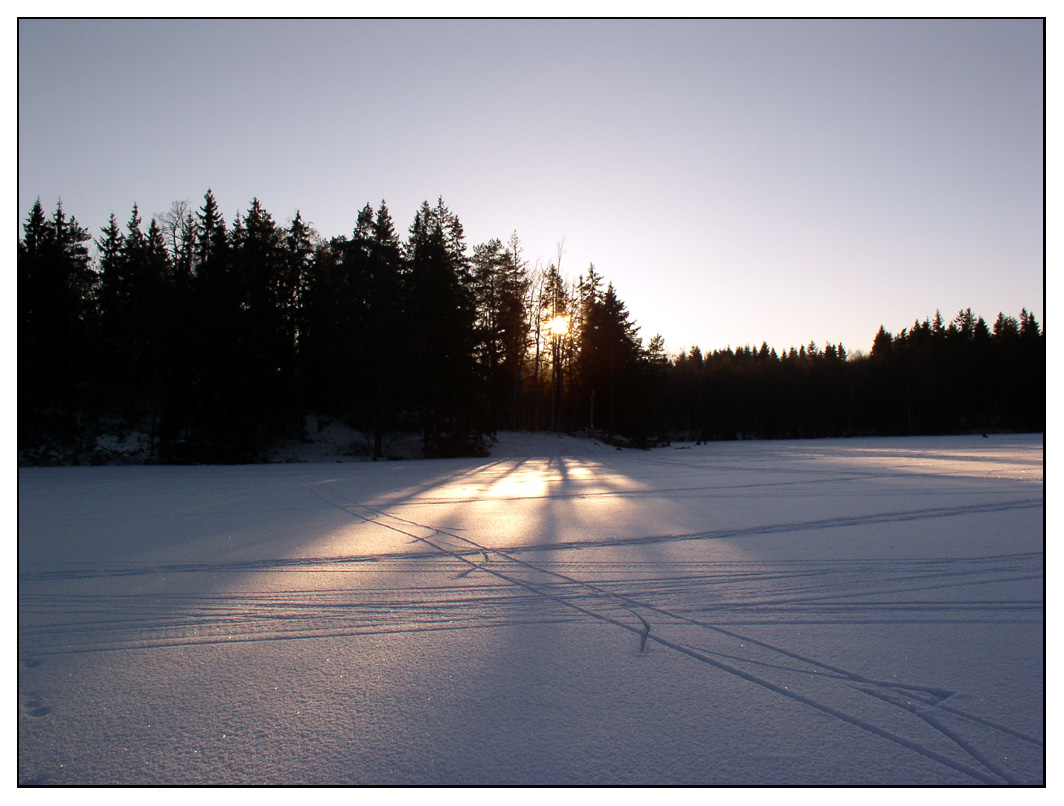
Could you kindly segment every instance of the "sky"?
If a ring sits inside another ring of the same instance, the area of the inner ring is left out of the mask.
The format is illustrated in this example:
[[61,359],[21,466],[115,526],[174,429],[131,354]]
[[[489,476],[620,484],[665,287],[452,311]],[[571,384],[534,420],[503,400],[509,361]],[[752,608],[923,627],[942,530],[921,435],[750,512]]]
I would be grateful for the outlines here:
[[124,226],[135,202],[146,221],[182,199],[198,208],[211,188],[228,223],[256,198],[283,225],[298,211],[324,238],[351,234],[359,209],[385,201],[404,236],[421,201],[441,198],[461,220],[470,246],[517,233],[530,268],[555,262],[573,280],[593,263],[626,304],[645,341],[660,333],[670,349],[843,344],[867,352],[880,325],[895,333],[940,311],[947,322],[965,307],[989,320],[1027,308],[1044,326],[1044,23],[1040,20],[20,20],[18,26],[18,232],[37,197],[50,214],[58,201],[97,237],[112,212]]

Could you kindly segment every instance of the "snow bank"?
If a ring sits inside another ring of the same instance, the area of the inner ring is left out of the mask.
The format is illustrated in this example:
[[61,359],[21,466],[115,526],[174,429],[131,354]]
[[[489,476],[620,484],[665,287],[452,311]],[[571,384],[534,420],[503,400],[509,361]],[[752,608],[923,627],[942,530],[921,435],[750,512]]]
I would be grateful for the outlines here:
[[491,458],[546,457],[581,457],[610,455],[617,452],[616,448],[595,439],[555,433],[497,432],[495,443],[490,448]]
[[[310,415],[306,419],[305,438],[280,441],[267,452],[267,461],[277,463],[336,463],[369,461],[371,457],[371,437],[340,420]],[[413,459],[422,457],[421,440],[415,435],[392,435],[384,442],[385,455],[392,459]]]
[[[339,421],[310,416],[307,423],[307,436],[303,439],[282,441],[268,452],[269,462],[335,463],[368,460],[370,451],[367,435]],[[498,432],[494,438],[488,437],[489,454],[492,458],[586,456],[604,455],[618,450],[602,442],[585,437],[554,433]],[[386,455],[391,459],[416,459],[422,456],[420,438],[416,435],[392,435],[386,442]]]

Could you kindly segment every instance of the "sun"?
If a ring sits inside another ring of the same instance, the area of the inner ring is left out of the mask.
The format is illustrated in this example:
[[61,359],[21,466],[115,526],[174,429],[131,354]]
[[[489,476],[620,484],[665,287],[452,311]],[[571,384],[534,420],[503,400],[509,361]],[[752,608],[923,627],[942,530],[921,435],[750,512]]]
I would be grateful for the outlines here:
[[552,335],[559,336],[565,335],[569,331],[570,317],[566,315],[562,315],[554,318],[547,323],[547,329]]

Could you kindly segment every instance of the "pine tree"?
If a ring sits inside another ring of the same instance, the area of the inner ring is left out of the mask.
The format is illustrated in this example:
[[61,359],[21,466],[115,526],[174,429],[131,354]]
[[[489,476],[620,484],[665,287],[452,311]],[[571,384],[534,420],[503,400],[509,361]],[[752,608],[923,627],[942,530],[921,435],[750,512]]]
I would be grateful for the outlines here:
[[993,327],[993,337],[1000,342],[1007,341],[1019,337],[1020,333],[1020,326],[1018,321],[1013,317],[1000,313]]
[[583,306],[585,310],[580,338],[580,376],[583,389],[581,404],[587,406],[590,427],[604,425],[611,436],[634,422],[634,384],[637,374],[635,370],[641,351],[637,328],[631,320],[626,307],[611,282],[601,296],[597,291],[598,281],[592,267],[584,287]]
[[122,282],[122,252],[124,237],[119,227],[115,214],[111,213],[107,227],[102,230],[103,239],[97,239],[99,282],[99,297],[100,315],[105,317],[110,315],[120,291]]
[[35,400],[41,391],[42,382],[47,375],[45,364],[49,359],[46,342],[49,306],[56,304],[56,299],[49,300],[48,269],[46,265],[49,249],[49,230],[41,202],[37,199],[29,212],[18,247],[17,280],[18,329],[17,333],[20,410],[26,410],[28,403]]
[[231,256],[227,286],[230,320],[232,324],[230,335],[230,416],[247,418],[252,430],[243,429],[244,442],[249,449],[256,449],[268,437],[292,424],[296,413],[294,379],[294,349],[288,325],[288,281],[282,230],[255,197],[244,217],[234,225],[231,240]]
[[426,451],[435,455],[459,453],[475,448],[468,435],[478,428],[479,412],[471,396],[475,376],[472,358],[474,342],[475,308],[459,241],[460,225],[440,201],[435,210],[425,201],[414,218],[407,247],[408,267],[405,276],[405,316],[409,329],[411,349],[410,378],[414,405],[419,412]]
[[302,307],[314,254],[314,232],[310,225],[304,222],[298,210],[283,234],[282,265],[280,280],[280,304],[282,308],[286,341],[294,354],[298,349],[300,325],[303,319]]
[[223,217],[220,213],[212,192],[209,188],[205,195],[203,207],[199,210],[194,244],[195,254],[195,264],[197,275],[203,278],[209,275],[212,265],[222,260],[227,248],[226,229]]
[[396,272],[400,272],[402,268],[402,249],[391,215],[384,200],[382,200],[378,208],[373,222],[372,235],[372,242],[379,258]]
[[890,354],[893,344],[893,336],[881,325],[878,332],[874,338],[871,350],[871,356],[875,359],[884,359]]
[[112,371],[110,375],[112,406],[120,405],[121,411],[134,423],[147,408],[156,423],[164,392],[162,386],[167,375],[165,362],[174,348],[174,334],[184,312],[177,309],[173,291],[172,263],[162,232],[156,220],[152,218],[147,235],[143,232],[138,206],[134,204],[125,234],[120,236],[113,214],[101,245],[101,313],[100,332],[105,366]]
[[67,218],[60,202],[51,219],[46,219],[38,199],[30,212],[18,250],[19,312],[19,375],[20,397],[26,401],[72,403],[78,379],[90,365],[86,362],[96,274],[92,269],[86,243],[92,238],[73,217]]
[[342,247],[340,267],[343,273],[344,292],[350,306],[350,316],[344,317],[353,350],[350,359],[356,386],[348,392],[355,420],[369,438],[372,456],[375,460],[384,456],[386,436],[397,426],[396,414],[402,403],[409,345],[401,311],[402,254],[386,204],[382,201],[376,213],[368,203],[360,213],[352,241]]

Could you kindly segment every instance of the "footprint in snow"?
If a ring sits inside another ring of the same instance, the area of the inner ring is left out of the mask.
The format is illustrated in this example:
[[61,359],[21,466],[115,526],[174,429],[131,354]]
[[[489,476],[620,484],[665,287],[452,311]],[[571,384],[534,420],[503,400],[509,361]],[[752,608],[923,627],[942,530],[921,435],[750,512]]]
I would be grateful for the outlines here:
[[43,773],[27,778],[20,778],[18,782],[18,786],[41,786],[50,784],[53,780],[53,776],[47,773]]
[[21,710],[28,715],[34,717],[45,717],[53,711],[50,706],[42,695],[36,692],[31,692],[21,697]]

